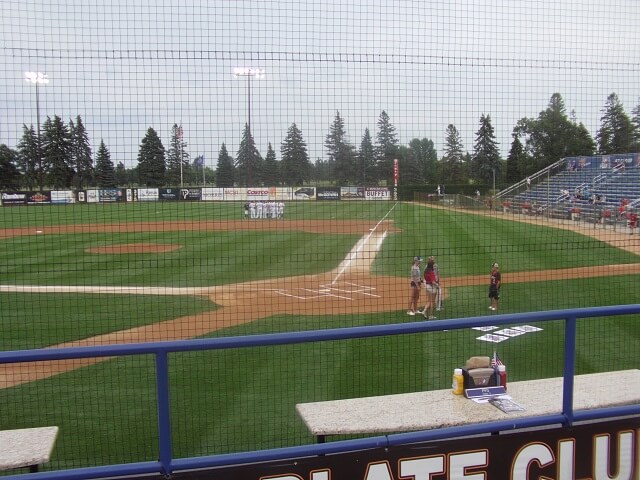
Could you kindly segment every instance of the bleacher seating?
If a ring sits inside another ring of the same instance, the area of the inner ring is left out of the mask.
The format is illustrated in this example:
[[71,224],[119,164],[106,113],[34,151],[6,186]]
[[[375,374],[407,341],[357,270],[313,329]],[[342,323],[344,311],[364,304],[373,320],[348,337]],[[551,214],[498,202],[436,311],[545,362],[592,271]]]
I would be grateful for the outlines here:
[[595,160],[579,168],[572,168],[574,164],[567,160],[562,170],[554,174],[544,172],[534,176],[535,180],[528,187],[523,180],[521,190],[506,200],[511,206],[511,210],[516,213],[542,214],[557,218],[571,218],[571,213],[579,212],[581,218],[590,221],[600,221],[603,217],[610,222],[615,221],[621,203],[624,199],[634,207],[640,207],[640,166],[637,160],[637,154],[629,154],[629,156],[635,155],[636,160],[618,163],[610,168],[608,164],[602,165],[602,159],[608,157],[587,157]]

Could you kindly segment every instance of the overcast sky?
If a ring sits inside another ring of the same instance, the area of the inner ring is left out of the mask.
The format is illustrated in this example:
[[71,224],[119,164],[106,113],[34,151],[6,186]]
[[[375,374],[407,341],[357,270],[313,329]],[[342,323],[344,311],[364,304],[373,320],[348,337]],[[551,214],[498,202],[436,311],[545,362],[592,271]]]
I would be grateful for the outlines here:
[[325,157],[323,143],[337,110],[341,112],[351,142],[358,147],[365,127],[374,135],[380,111],[387,111],[403,145],[413,138],[432,138],[441,156],[446,125],[454,124],[461,134],[465,150],[472,151],[480,114],[490,114],[503,158],[508,154],[513,126],[522,117],[536,117],[556,91],[563,95],[567,109],[595,135],[607,96],[617,92],[628,114],[640,101],[640,8],[636,0],[526,1],[511,0],[443,1],[333,0],[318,1],[115,1],[75,0],[67,2],[0,0],[0,142],[15,147],[22,133],[22,124],[37,124],[35,86],[24,81],[24,71],[40,71],[49,75],[51,82],[39,88],[41,120],[57,114],[67,121],[81,114],[95,151],[103,138],[114,160],[134,167],[140,142],[148,127],[155,128],[167,148],[172,124],[182,124],[191,159],[202,153],[213,168],[222,141],[234,157],[248,113],[247,80],[232,77],[234,66],[263,67],[266,78],[251,80],[251,126],[262,156],[271,141],[279,158],[281,141],[293,121],[302,130],[312,161]]

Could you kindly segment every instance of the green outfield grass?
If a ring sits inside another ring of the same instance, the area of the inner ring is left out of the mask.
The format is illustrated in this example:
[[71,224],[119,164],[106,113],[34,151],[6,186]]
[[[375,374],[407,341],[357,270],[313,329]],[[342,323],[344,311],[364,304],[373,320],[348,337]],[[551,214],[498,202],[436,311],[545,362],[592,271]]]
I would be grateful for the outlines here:
[[[471,355],[490,355],[496,348],[508,366],[510,381],[561,375],[564,332],[562,321],[537,324],[543,331],[515,337],[497,345],[476,340],[483,333],[471,329],[361,340],[170,355],[174,456],[182,457],[294,445],[313,441],[294,412],[295,403],[449,387],[451,371]],[[335,269],[359,236],[277,232],[172,232],[128,234],[45,235],[0,240],[0,283],[99,285],[212,285]],[[0,390],[0,429],[59,424],[61,433],[51,467],[55,469],[157,459],[157,444],[154,359],[146,356],[115,359],[37,382]],[[639,262],[639,257],[570,231],[400,203],[388,214],[400,231],[388,236],[373,265],[376,273],[406,278],[412,256],[436,254],[444,276],[487,275],[490,262],[500,261],[506,276],[510,272]],[[47,345],[215,308],[209,301],[192,297],[172,297],[81,294],[26,294],[0,293],[3,333],[12,349]],[[241,216],[241,204],[182,204],[83,205],[0,209],[0,228],[59,224],[147,221],[234,219]],[[635,303],[637,276],[615,277],[505,284],[502,290],[501,313]],[[577,370],[581,373],[640,367],[635,346],[640,340],[638,317],[588,319],[579,322]],[[214,332],[212,337],[404,322],[415,319],[402,311],[379,314],[294,316],[281,315]],[[370,219],[375,225],[394,205],[390,202],[302,202],[290,204],[286,217],[304,219]],[[488,315],[485,285],[451,288],[441,319]],[[90,245],[143,242],[184,244],[182,251],[151,257],[83,254]]]
[[29,293],[0,293],[0,330],[2,334],[0,341],[0,350],[16,350],[42,348],[68,341],[78,340],[102,334],[160,322],[182,316],[195,314],[205,311],[215,310],[217,306],[208,300],[200,297],[187,296],[115,295],[51,293],[36,294]]

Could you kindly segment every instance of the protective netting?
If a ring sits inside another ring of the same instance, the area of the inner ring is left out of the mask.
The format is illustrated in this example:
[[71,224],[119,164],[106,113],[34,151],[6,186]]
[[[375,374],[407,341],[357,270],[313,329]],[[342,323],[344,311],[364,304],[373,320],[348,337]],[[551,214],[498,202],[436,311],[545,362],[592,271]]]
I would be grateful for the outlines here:
[[[640,192],[640,106],[640,11],[633,2],[342,1],[136,2],[43,2],[31,0],[0,2],[0,351],[244,335],[421,321],[425,303],[428,316],[447,319],[637,302],[640,244],[636,223]],[[452,370],[470,356],[500,354],[513,380],[560,376],[563,368],[564,325],[556,322],[311,344],[175,354],[170,356],[173,441],[176,458],[294,445],[313,441],[293,409],[300,402],[448,388]],[[62,432],[50,467],[63,468],[152,460],[157,433],[154,359],[142,356],[0,365],[0,430],[58,424]],[[578,374],[637,367],[638,318],[631,316],[582,320],[578,334]],[[423,280],[429,257],[434,257],[435,276]],[[416,290],[410,285],[413,257],[418,268]],[[489,297],[498,270],[502,286]]]

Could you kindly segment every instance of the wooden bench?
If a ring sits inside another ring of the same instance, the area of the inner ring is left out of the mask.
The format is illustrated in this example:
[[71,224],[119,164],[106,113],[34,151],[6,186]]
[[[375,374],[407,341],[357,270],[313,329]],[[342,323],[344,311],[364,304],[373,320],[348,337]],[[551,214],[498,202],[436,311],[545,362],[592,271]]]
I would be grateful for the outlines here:
[[[507,393],[516,402],[524,407],[525,411],[505,413],[488,403],[480,404],[459,395],[453,395],[450,389],[381,396],[296,404],[296,410],[311,433],[322,443],[326,435],[359,434],[381,434],[434,429],[483,423],[521,417],[528,417],[561,413],[562,407],[563,377],[507,383]],[[640,404],[640,369],[574,376],[574,410],[580,410],[627,405]]]
[[59,428],[55,426],[30,428],[0,431],[0,471],[28,467],[31,472],[37,472],[40,465],[48,462],[55,444]]

